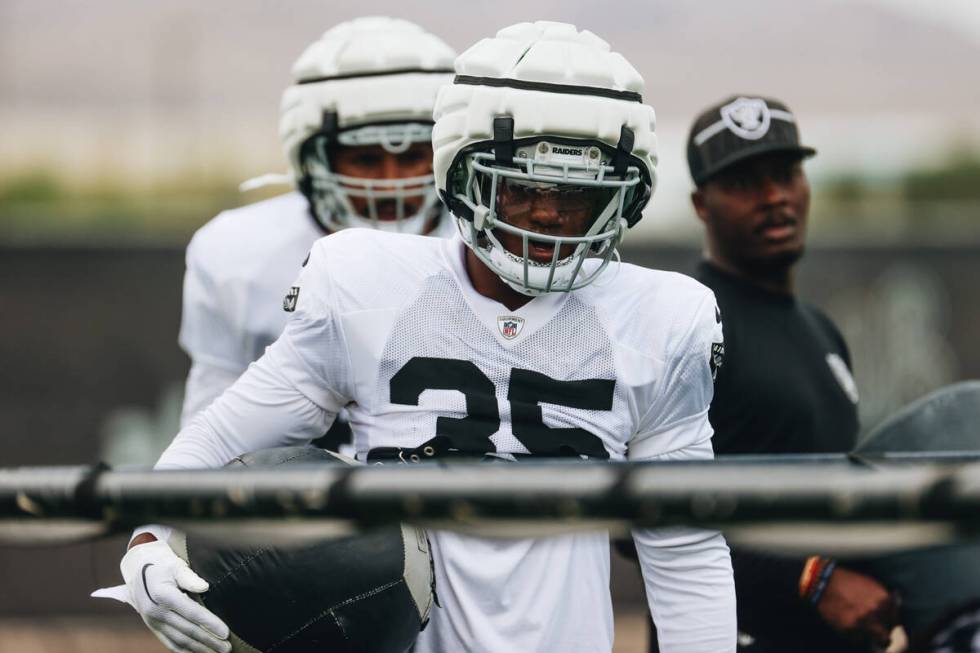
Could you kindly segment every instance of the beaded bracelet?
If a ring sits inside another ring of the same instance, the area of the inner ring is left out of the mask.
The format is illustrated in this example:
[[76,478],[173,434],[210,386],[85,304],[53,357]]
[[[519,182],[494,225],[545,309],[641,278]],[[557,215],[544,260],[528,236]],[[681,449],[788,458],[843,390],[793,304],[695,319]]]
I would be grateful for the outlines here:
[[806,560],[799,582],[799,596],[815,607],[818,604],[829,583],[829,579],[836,567],[836,561],[818,556],[812,556]]

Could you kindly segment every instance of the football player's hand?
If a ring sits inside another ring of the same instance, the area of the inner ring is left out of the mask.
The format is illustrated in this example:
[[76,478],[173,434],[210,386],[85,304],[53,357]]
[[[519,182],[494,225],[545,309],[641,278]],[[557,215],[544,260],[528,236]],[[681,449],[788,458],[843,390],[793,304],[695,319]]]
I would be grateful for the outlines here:
[[883,647],[888,646],[893,628],[898,624],[898,604],[895,597],[883,586],[871,577],[838,566],[832,573],[826,588],[817,605],[817,609],[822,618],[837,631],[853,639],[870,642]]
[[169,650],[178,653],[227,653],[231,650],[228,627],[216,616],[184,592],[202,593],[208,590],[208,583],[192,571],[187,564],[163,541],[153,541],[132,546],[122,560],[120,565],[131,603],[151,630]]

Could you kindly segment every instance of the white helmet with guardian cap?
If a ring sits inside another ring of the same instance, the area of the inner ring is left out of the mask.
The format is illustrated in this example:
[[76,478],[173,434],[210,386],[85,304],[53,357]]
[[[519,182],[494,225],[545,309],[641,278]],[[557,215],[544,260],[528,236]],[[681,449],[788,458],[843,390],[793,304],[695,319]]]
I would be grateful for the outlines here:
[[[406,151],[413,143],[430,142],[432,123],[432,111],[438,87],[450,81],[455,52],[439,38],[408,21],[384,17],[363,17],[334,26],[303,52],[292,68],[293,83],[284,93],[281,104],[280,135],[294,181],[309,200],[315,217],[327,230],[357,226],[421,233],[441,209],[431,175],[392,180],[344,176],[331,169],[331,154],[337,146],[379,145],[392,155]],[[394,202],[397,220],[379,221],[379,202]],[[408,214],[406,203],[418,208]],[[360,213],[355,208],[355,203],[367,208]]]
[[[626,229],[637,223],[656,183],[655,111],[642,101],[643,78],[622,56],[596,35],[567,24],[543,22],[515,24],[498,32],[495,38],[480,41],[457,58],[454,84],[441,88],[434,112],[436,122],[433,129],[434,173],[441,196],[457,219],[463,240],[487,266],[515,290],[528,295],[573,290],[594,281],[613,257]],[[552,236],[509,224],[499,211],[498,192],[506,185],[508,193],[551,193],[559,206],[585,203],[593,213],[586,232],[576,236]],[[499,241],[497,230],[521,238],[523,253],[509,252]],[[528,252],[535,242],[554,250],[549,263],[535,260]],[[599,258],[599,265],[582,267],[588,257]],[[571,255],[559,255],[574,245]]]

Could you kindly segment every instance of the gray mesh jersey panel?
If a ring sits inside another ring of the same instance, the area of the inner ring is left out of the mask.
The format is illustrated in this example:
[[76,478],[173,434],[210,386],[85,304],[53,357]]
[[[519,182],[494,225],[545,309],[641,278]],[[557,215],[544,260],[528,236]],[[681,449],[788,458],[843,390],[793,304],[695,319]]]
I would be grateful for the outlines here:
[[[558,380],[616,379],[616,372],[611,344],[595,310],[573,295],[549,321],[513,348],[504,347],[471,310],[457,284],[447,271],[429,278],[416,298],[399,316],[389,334],[380,363],[377,397],[389,399],[391,378],[413,357],[429,357],[473,361],[495,386],[501,426],[492,439],[499,453],[528,453],[527,448],[512,434],[508,387],[513,368],[528,369]],[[608,443],[625,440],[633,430],[623,390],[617,383],[612,410],[589,410],[542,403],[543,421],[551,428],[581,427]],[[399,436],[405,448],[417,446],[435,436],[435,423],[431,408],[450,418],[466,418],[466,404],[460,392],[439,391],[437,396],[430,391],[421,397],[419,403],[431,409],[407,412]]]

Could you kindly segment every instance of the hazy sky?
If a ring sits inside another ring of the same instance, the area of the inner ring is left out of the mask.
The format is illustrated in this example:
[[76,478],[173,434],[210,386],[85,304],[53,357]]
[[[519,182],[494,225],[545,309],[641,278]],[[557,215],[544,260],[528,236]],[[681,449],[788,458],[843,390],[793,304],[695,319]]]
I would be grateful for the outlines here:
[[434,2],[394,0],[175,0],[0,0],[0,118],[5,126],[1,138],[0,175],[41,166],[78,179],[114,177],[136,183],[161,176],[186,174],[247,176],[284,168],[277,140],[278,102],[292,62],[309,42],[337,22],[368,13],[400,16],[420,23],[461,50],[503,26],[523,20],[547,19],[571,22],[600,34],[635,65],[646,80],[645,99],[657,109],[661,142],[662,182],[656,202],[665,214],[685,212],[689,185],[683,153],[688,123],[701,108],[732,93],[761,94],[782,98],[796,111],[805,139],[821,151],[812,168],[818,176],[833,170],[858,169],[881,175],[935,157],[953,142],[980,141],[980,0],[742,0],[738,1],[622,0],[612,3],[587,0],[459,0]]
[[881,5],[889,9],[904,13],[918,20],[940,24],[975,40],[980,40],[980,3],[976,0],[935,0],[931,2],[920,0],[865,0]]

